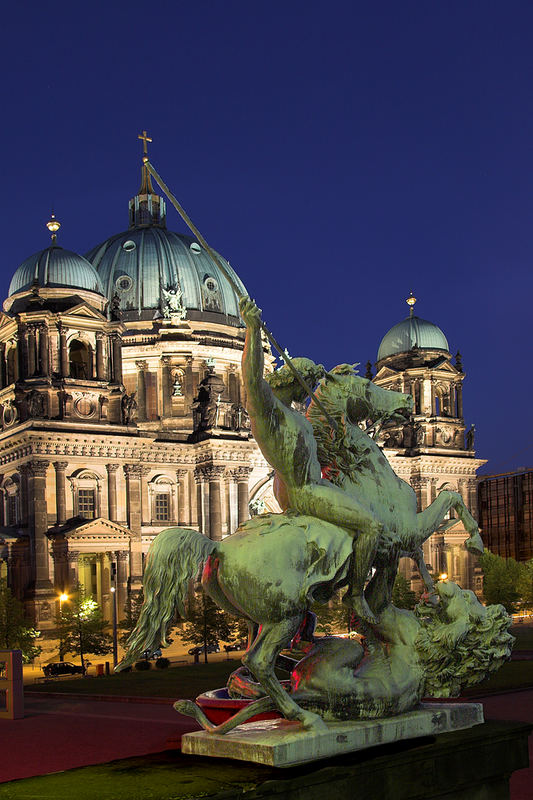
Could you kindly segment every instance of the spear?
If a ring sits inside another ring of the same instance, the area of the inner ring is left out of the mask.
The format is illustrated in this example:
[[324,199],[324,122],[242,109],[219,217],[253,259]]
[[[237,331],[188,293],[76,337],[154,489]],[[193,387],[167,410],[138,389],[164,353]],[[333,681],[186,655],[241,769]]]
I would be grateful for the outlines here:
[[[210,256],[222,273],[230,283],[238,297],[242,296],[242,288],[237,285],[233,277],[225,267],[216,253],[210,246],[184,209],[157,172],[145,155],[142,160],[148,171],[175,208],[180,216]],[[282,358],[293,374],[295,378],[324,415],[334,430],[338,429],[337,423],[326,410],[292,362],[286,351],[283,350],[273,335],[261,319],[261,327],[271,344]]]

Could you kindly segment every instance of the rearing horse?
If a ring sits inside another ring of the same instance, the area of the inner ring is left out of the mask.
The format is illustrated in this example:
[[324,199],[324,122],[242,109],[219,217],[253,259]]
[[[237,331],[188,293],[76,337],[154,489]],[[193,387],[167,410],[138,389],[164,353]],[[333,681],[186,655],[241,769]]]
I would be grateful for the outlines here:
[[[357,553],[357,541],[355,547],[354,569],[356,586],[366,580],[373,566],[376,572],[365,590],[365,596],[372,611],[377,614],[389,604],[400,557],[409,556],[415,560],[428,590],[434,586],[424,561],[422,545],[440,525],[450,509],[454,509],[469,535],[465,545],[472,553],[483,553],[483,545],[477,524],[457,492],[443,490],[429,507],[417,514],[416,494],[409,484],[397,476],[379,446],[360,426],[368,419],[378,424],[386,418],[384,397],[398,394],[381,388],[364,378],[358,377],[348,365],[342,365],[327,373],[318,386],[316,394],[330,418],[326,417],[312,400],[306,415],[312,424],[318,459],[329,480],[367,508],[382,527],[382,534],[370,541],[364,552]],[[332,427],[331,419],[337,424],[337,431]]]

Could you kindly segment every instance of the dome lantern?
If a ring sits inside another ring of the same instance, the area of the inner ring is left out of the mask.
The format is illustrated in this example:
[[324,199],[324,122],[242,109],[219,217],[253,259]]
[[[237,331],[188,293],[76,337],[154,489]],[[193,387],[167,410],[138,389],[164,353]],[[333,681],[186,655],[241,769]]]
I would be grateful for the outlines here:
[[137,228],[153,226],[166,228],[166,205],[164,199],[154,192],[151,177],[146,167],[145,163],[147,160],[147,143],[153,141],[152,138],[147,136],[147,132],[144,129],[142,134],[138,135],[138,139],[143,140],[143,161],[141,169],[141,185],[138,193],[129,202],[129,218],[130,228]]

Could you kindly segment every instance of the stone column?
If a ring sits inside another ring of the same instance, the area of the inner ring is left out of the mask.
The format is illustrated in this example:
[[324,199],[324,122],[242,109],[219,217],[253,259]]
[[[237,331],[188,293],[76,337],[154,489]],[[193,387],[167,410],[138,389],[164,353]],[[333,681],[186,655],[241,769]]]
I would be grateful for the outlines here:
[[178,483],[178,504],[177,515],[178,525],[182,526],[191,524],[190,516],[189,499],[187,480],[188,473],[188,469],[179,469],[175,471]]
[[236,471],[238,502],[238,525],[240,525],[246,521],[249,517],[249,476],[252,470],[250,467],[244,466],[240,466]]
[[31,494],[32,500],[30,511],[30,524],[33,529],[35,552],[35,588],[42,591],[53,590],[49,575],[49,541],[46,535],[48,529],[46,491],[46,475],[50,461],[40,460],[30,461],[30,474],[33,485]]
[[151,471],[149,467],[142,465],[140,466],[141,480],[141,525],[145,524],[149,525],[152,521],[152,510],[148,490],[148,485],[145,479]]
[[22,380],[28,377],[28,354],[27,331],[25,326],[20,326],[18,333],[18,349],[17,347],[19,366],[19,378]]
[[146,394],[146,371],[148,366],[146,361],[143,360],[135,361],[137,369],[137,419],[139,422],[146,421],[147,417]]
[[162,408],[162,416],[167,417],[171,416],[170,384],[170,369],[171,359],[167,356],[163,356],[161,359],[162,366],[161,375],[161,386]]
[[36,372],[36,325],[28,325],[27,332],[28,374],[28,378],[34,376]]
[[113,333],[111,337],[112,345],[113,376],[113,383],[122,384],[122,373],[121,350],[121,338],[117,333]]
[[104,344],[105,334],[99,330],[96,334],[96,376],[97,380],[102,381],[106,379],[106,373],[104,359]]
[[454,385],[450,383],[449,390],[449,415],[454,418],[456,414],[455,407],[455,392]]
[[64,524],[66,520],[66,501],[65,478],[65,473],[68,466],[68,462],[59,462],[53,462],[56,473],[56,514],[57,524],[60,525]]
[[79,559],[79,551],[69,549],[67,553],[68,566],[68,588],[73,589],[79,581],[79,571],[78,567]]
[[475,478],[469,478],[466,482],[467,506],[473,517],[477,520],[478,509],[477,506],[477,482]]
[[126,478],[127,502],[127,514],[128,526],[132,534],[132,538],[130,544],[130,582],[131,588],[139,590],[142,582],[142,552],[141,529],[141,487],[142,467],[138,464],[127,464],[123,467]]
[[48,377],[50,371],[49,366],[49,339],[48,326],[44,323],[39,324],[39,373],[41,376]]
[[117,495],[117,471],[119,467],[119,464],[113,463],[108,463],[106,467],[108,475],[108,517],[111,521],[118,522]]
[[189,354],[186,358],[186,365],[184,371],[184,394],[187,407],[189,407],[193,400],[193,375],[192,371],[193,357]]
[[0,342],[0,389],[6,388],[7,384],[7,375],[6,352],[6,342]]
[[207,535],[207,522],[204,517],[203,500],[203,486],[205,479],[204,471],[200,468],[195,468],[194,475],[196,486],[196,500],[197,520],[197,524],[200,531]]
[[456,388],[457,400],[457,417],[463,419],[463,388],[461,383],[459,383]]
[[58,326],[59,336],[59,352],[60,372],[61,378],[69,377],[69,362],[67,342],[67,336],[65,328],[62,326]]
[[425,486],[425,480],[419,476],[411,476],[410,483],[415,492],[416,497],[417,501],[417,506],[418,512],[424,510],[423,497],[422,487]]
[[222,537],[222,520],[221,497],[221,488],[220,481],[225,470],[224,466],[209,465],[206,470],[206,476],[209,482],[209,538],[215,541],[221,541]]

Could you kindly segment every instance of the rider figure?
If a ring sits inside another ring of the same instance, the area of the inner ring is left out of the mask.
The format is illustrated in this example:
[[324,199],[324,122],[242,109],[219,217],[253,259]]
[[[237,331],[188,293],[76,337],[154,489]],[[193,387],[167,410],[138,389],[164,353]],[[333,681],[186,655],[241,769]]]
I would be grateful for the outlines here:
[[[307,393],[285,367],[273,374],[272,387],[264,378],[264,356],[261,335],[260,310],[250,298],[244,296],[240,301],[240,311],[247,328],[242,365],[243,378],[246,392],[246,407],[250,417],[252,433],[263,455],[275,471],[275,494],[283,510],[290,509],[300,514],[312,516],[342,527],[357,538],[354,544],[353,566],[351,572],[351,604],[357,616],[369,622],[377,622],[364,597],[364,587],[382,529],[369,510],[359,502],[329,481],[323,478],[312,426],[305,416],[291,407],[292,402],[304,402]],[[296,359],[295,364],[314,385],[324,373],[324,368],[307,359]]]

